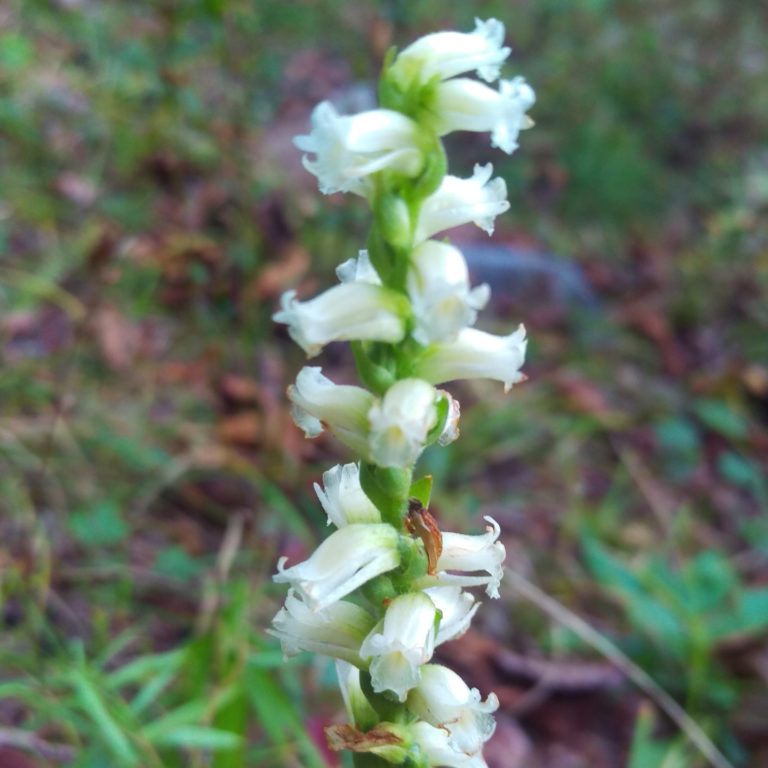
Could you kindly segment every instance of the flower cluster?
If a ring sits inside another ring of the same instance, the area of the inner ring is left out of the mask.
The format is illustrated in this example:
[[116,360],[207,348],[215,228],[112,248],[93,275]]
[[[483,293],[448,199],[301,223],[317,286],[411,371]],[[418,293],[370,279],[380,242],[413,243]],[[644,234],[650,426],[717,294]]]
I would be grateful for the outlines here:
[[[442,32],[423,37],[386,61],[379,88],[382,108],[342,117],[328,101],[317,106],[311,116],[312,132],[294,139],[323,193],[351,192],[368,199],[374,220],[366,248],[337,267],[339,283],[309,301],[298,301],[294,291],[286,292],[274,317],[311,358],[333,341],[350,341],[362,386],[334,383],[316,366],[303,367],[288,392],[296,424],[311,438],[328,429],[359,461],[333,467],[314,488],[333,531],[306,561],[288,566],[282,557],[273,580],[290,585],[288,595],[270,630],[289,656],[305,649],[336,658],[340,683],[351,725],[327,728],[328,743],[394,765],[483,767],[482,747],[493,731],[496,696],[485,699],[451,670],[431,662],[435,648],[465,632],[480,603],[465,588],[482,586],[490,598],[498,597],[505,553],[497,523],[489,517],[485,534],[469,535],[441,531],[428,506],[432,478],[413,479],[414,464],[428,444],[446,445],[458,437],[459,403],[438,385],[457,379],[491,378],[508,388],[520,381],[526,343],[524,327],[502,337],[472,327],[491,295],[488,285],[471,286],[465,258],[458,248],[433,236],[470,221],[491,234],[496,216],[508,209],[506,186],[489,165],[476,165],[470,179],[448,175],[440,136],[455,130],[490,132],[492,144],[511,154],[520,130],[532,124],[525,114],[535,97],[522,78],[500,81],[498,91],[486,84],[495,81],[511,49],[503,46],[504,26],[494,19],[477,22],[473,33]],[[475,72],[484,82],[460,76]]]

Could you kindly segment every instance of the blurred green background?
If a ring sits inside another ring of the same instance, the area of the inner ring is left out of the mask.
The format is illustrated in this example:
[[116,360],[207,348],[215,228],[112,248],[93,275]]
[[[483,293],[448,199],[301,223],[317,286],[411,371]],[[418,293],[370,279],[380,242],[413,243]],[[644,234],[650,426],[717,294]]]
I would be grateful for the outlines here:
[[[303,362],[301,353],[269,319],[283,290],[297,286],[304,297],[332,283],[333,268],[363,244],[369,215],[359,199],[320,196],[291,143],[317,101],[330,97],[349,112],[367,108],[386,48],[439,29],[470,30],[475,16],[503,19],[513,54],[504,75],[523,74],[537,91],[536,124],[510,159],[491,149],[486,136],[449,136],[453,172],[490,160],[507,181],[512,210],[498,221],[493,241],[471,230],[456,233],[476,278],[491,281],[495,297],[479,326],[502,333],[524,320],[531,338],[527,382],[507,395],[487,381],[452,387],[463,404],[461,441],[423,456],[423,469],[436,477],[433,509],[447,529],[478,531],[485,513],[501,521],[510,567],[543,589],[566,613],[558,619],[508,585],[500,600],[482,607],[474,630],[443,653],[475,685],[500,696],[499,728],[487,751],[490,768],[695,768],[708,764],[663,712],[658,695],[619,672],[567,617],[579,616],[669,692],[737,767],[768,765],[768,118],[768,10],[759,0],[524,0],[497,2],[274,0],[2,0],[0,15],[0,766],[284,768],[347,765],[325,751],[321,728],[342,716],[330,661],[302,656],[287,663],[264,630],[284,596],[269,580],[279,553],[304,558],[326,529],[311,483],[346,454],[331,440],[305,441],[292,425],[283,392]],[[352,375],[345,349],[330,348],[319,361],[333,378]]]

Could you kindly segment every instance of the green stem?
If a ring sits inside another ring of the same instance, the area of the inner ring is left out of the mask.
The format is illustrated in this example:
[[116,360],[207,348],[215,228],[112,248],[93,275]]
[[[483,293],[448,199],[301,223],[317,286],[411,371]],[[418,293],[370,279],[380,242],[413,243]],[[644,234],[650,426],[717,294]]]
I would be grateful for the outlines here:
[[353,753],[353,763],[356,768],[388,768],[391,764],[382,758],[369,753]]

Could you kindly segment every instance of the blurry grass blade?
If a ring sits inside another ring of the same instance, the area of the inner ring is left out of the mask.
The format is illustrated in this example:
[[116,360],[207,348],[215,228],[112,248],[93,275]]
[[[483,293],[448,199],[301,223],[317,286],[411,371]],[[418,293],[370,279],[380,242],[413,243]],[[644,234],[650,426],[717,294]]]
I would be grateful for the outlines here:
[[225,750],[232,750],[237,748],[241,745],[242,739],[239,735],[228,731],[210,727],[187,725],[177,727],[158,736],[155,740],[156,745],[166,747],[181,747],[186,749]]
[[245,686],[248,692],[259,723],[275,746],[279,747],[292,741],[296,742],[303,758],[305,768],[327,768],[327,764],[317,748],[307,735],[305,726],[292,703],[286,695],[283,689],[270,674],[249,664],[246,670]]
[[654,718],[653,711],[649,704],[644,703],[638,712],[627,764],[627,768],[688,768],[690,763],[679,744],[671,743],[667,740],[658,740],[653,738]]
[[179,669],[185,653],[184,648],[164,653],[144,656],[130,662],[114,672],[106,676],[107,685],[112,688],[119,688],[125,685],[141,682],[147,677],[163,671],[171,670],[175,673]]
[[145,726],[142,730],[142,736],[150,743],[155,744],[160,743],[167,734],[182,726],[194,726],[202,722],[209,707],[209,702],[204,699],[198,699],[186,703],[169,712]]
[[102,737],[120,763],[124,765],[135,765],[138,761],[136,753],[124,731],[113,718],[96,689],[88,679],[81,674],[75,674],[73,681],[81,706],[101,731]]
[[142,712],[156,700],[161,693],[169,684],[178,672],[175,668],[171,668],[160,671],[150,679],[148,683],[142,688],[139,691],[130,702],[129,706],[132,712],[137,715]]

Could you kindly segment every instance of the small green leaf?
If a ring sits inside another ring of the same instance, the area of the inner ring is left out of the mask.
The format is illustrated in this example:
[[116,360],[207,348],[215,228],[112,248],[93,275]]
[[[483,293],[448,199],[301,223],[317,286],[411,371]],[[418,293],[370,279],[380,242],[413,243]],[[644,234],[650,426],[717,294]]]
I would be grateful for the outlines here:
[[738,440],[744,438],[748,432],[748,424],[745,418],[733,410],[722,400],[711,398],[705,398],[697,401],[694,405],[694,410],[701,422],[714,431],[729,439]]
[[409,498],[417,498],[424,508],[428,508],[433,484],[433,477],[430,475],[426,475],[412,484],[409,491]]
[[27,67],[33,58],[33,50],[31,42],[28,39],[17,34],[10,33],[0,36],[0,68],[12,71],[18,71]]
[[82,544],[97,546],[105,546],[117,544],[126,538],[128,532],[128,528],[116,503],[110,500],[105,500],[96,503],[89,509],[74,513],[69,521],[69,527],[74,537]]

